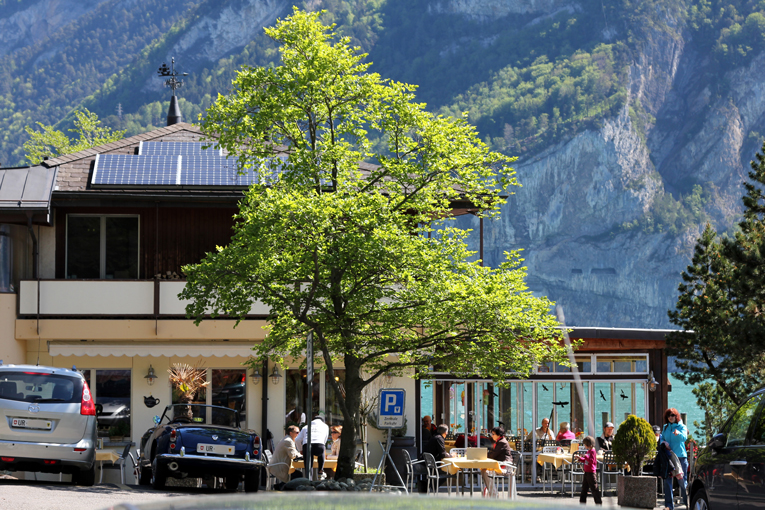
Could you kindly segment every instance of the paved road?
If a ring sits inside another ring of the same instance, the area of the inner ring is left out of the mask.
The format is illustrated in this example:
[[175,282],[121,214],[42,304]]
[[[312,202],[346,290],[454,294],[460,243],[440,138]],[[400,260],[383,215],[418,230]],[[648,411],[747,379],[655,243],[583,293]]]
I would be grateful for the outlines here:
[[0,509],[5,510],[100,510],[107,509],[117,504],[127,502],[135,504],[171,498],[200,496],[205,497],[214,497],[221,493],[197,489],[179,489],[171,491],[155,491],[150,487],[107,484],[90,487],[74,486],[68,483],[6,480],[0,480]]

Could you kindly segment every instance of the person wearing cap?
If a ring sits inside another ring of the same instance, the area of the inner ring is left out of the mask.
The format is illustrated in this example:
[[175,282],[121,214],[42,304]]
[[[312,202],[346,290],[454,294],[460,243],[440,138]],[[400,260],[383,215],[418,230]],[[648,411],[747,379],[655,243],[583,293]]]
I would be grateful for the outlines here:
[[656,425],[652,426],[656,439],[658,445],[660,439],[662,430],[660,426]]
[[307,425],[302,428],[295,441],[297,445],[302,445],[303,456],[306,460],[305,465],[309,473],[313,463],[313,456],[317,456],[317,466],[321,479],[325,479],[327,475],[323,472],[325,457],[325,446],[329,437],[329,427],[325,424],[324,419],[321,415],[316,415],[310,424],[311,428],[311,456],[308,452],[308,445],[305,443],[307,439]]
[[597,437],[598,451],[610,451],[612,448],[612,443],[614,439],[614,424],[611,422],[607,422],[604,427],[602,436]]

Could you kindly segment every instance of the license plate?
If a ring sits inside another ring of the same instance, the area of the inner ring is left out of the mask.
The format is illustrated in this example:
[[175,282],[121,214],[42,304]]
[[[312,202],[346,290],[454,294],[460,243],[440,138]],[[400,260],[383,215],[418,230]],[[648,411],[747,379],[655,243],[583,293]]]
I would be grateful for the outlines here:
[[234,454],[235,450],[234,446],[225,445],[209,444],[200,443],[197,447],[197,452],[201,453],[212,454],[216,454],[227,455]]
[[52,426],[52,422],[44,420],[36,419],[31,419],[13,418],[11,423],[12,427],[19,428],[37,429],[46,430],[50,430]]

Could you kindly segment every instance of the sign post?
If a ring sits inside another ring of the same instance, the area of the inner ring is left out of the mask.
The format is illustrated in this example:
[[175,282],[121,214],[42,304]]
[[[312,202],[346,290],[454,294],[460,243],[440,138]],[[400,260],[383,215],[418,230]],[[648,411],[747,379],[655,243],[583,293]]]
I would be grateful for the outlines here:
[[383,455],[378,466],[370,491],[371,492],[376,484],[377,477],[386,461],[388,459],[395,472],[399,482],[408,495],[408,490],[393,460],[390,455],[390,451],[392,444],[392,429],[403,427],[405,422],[405,389],[381,389],[378,396],[377,428],[382,429],[388,429],[388,435],[387,444],[383,451]]
[[307,455],[304,459],[304,465],[306,468],[308,480],[313,480],[312,432],[313,411],[312,404],[314,368],[313,349],[313,332],[309,331],[307,337],[306,364],[307,362],[307,386],[308,388],[306,400],[307,420]]

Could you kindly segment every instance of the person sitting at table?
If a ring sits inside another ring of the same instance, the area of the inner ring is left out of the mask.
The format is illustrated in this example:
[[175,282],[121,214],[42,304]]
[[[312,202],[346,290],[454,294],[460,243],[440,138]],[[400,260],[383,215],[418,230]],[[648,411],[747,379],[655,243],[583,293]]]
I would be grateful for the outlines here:
[[422,444],[427,444],[430,440],[432,436],[436,431],[436,426],[432,424],[431,418],[428,414],[422,417]]
[[567,444],[563,446],[570,445],[572,440],[576,439],[575,434],[569,430],[569,422],[561,422],[559,428],[559,432],[556,437],[556,440],[560,442],[566,441]]
[[[299,456],[294,440],[299,435],[299,430],[297,426],[291,425],[287,427],[287,435],[275,446],[271,462],[269,465],[269,471],[281,482],[273,486],[275,490],[281,490],[284,484],[290,480],[290,469],[292,460]],[[299,471],[295,471],[296,476],[303,476]]]
[[326,474],[324,473],[325,447],[329,437],[329,427],[325,424],[323,416],[316,414],[310,424],[311,428],[311,454],[309,455],[307,442],[307,425],[302,428],[296,440],[296,443],[302,445],[303,456],[306,460],[305,465],[308,470],[312,469],[313,463],[313,456],[317,456],[317,466],[319,473],[320,479],[326,479]]
[[435,433],[431,438],[424,450],[424,452],[431,453],[437,462],[446,457],[451,457],[451,454],[446,451],[445,444],[445,438],[450,428],[446,424],[441,424],[436,429]]
[[555,436],[554,432],[549,428],[549,418],[544,418],[541,423],[541,426],[528,434],[526,440],[531,442],[535,434],[537,441],[542,440],[554,440]]
[[597,438],[597,448],[599,452],[606,451],[610,451],[612,448],[612,443],[614,439],[614,424],[610,422],[607,422],[604,427],[602,436]]
[[[490,430],[490,435],[494,443],[493,447],[487,452],[487,458],[495,460],[499,462],[512,462],[511,449],[508,442],[505,437],[505,431],[500,427],[495,427]],[[493,487],[486,469],[480,469],[485,488]]]
[[340,425],[330,427],[330,435],[333,442],[332,443],[329,454],[325,457],[328,459],[338,459],[341,441],[340,437],[342,432],[342,426]]

